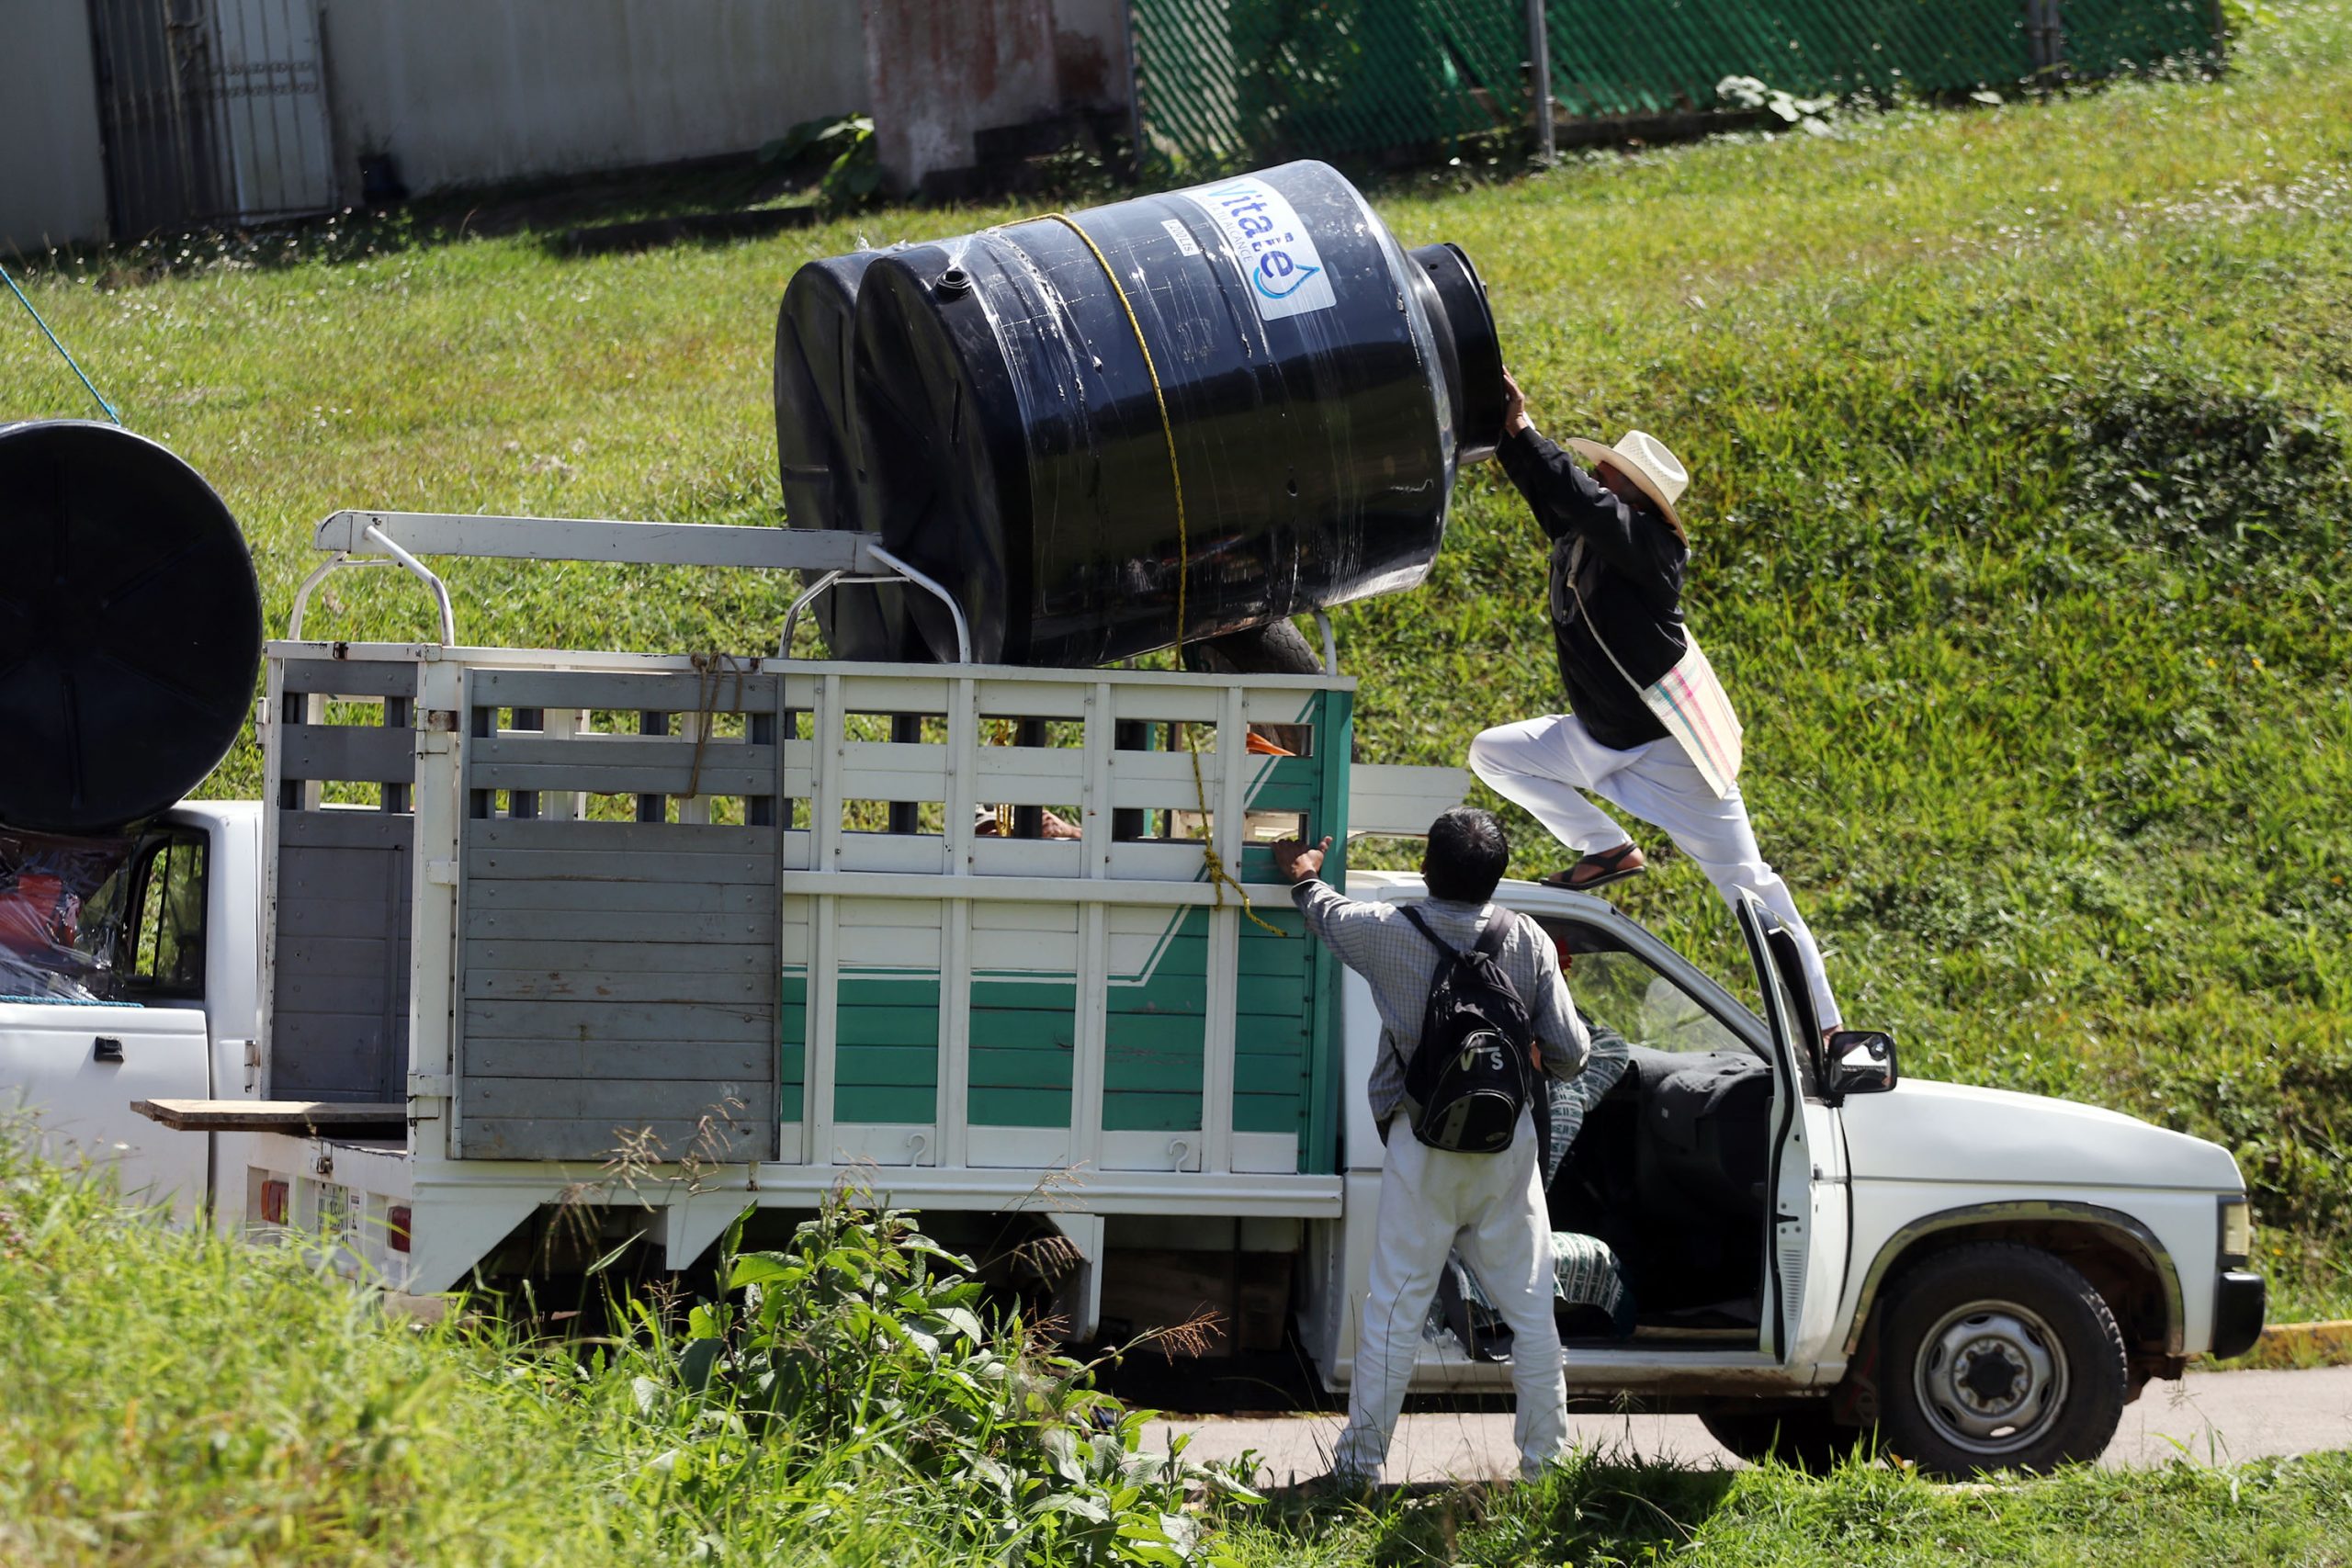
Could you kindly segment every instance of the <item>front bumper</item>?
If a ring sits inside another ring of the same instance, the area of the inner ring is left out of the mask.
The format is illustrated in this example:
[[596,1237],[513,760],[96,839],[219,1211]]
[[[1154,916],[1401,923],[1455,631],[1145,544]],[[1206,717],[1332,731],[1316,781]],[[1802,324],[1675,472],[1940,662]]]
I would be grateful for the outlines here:
[[2221,1274],[2215,1288],[2211,1357],[2218,1359],[2239,1356],[2254,1347],[2265,1324],[2266,1289],[2264,1279],[2256,1273],[2233,1270]]

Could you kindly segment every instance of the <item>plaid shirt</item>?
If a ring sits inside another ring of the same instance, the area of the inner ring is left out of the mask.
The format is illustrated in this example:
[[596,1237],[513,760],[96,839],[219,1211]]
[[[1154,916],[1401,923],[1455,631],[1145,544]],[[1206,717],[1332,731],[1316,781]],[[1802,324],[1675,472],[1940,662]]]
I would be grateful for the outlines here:
[[[1310,930],[1345,964],[1366,978],[1383,1023],[1381,1043],[1368,1088],[1374,1117],[1385,1124],[1403,1100],[1406,1061],[1418,1044],[1440,957],[1435,949],[1394,904],[1350,899],[1317,877],[1295,884],[1292,893]],[[1429,897],[1416,906],[1437,936],[1458,950],[1471,946],[1489,912],[1500,912],[1515,925],[1504,941],[1498,964],[1529,1009],[1544,1066],[1555,1077],[1568,1078],[1582,1073],[1592,1053],[1591,1038],[1570,1001],[1555,946],[1534,923],[1488,906]]]

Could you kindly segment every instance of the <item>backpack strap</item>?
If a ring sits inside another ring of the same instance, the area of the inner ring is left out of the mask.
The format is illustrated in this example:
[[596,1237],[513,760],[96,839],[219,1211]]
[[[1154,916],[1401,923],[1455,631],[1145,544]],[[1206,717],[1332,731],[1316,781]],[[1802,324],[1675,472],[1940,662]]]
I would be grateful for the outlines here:
[[1459,958],[1459,953],[1434,934],[1413,905],[1406,904],[1397,906],[1404,917],[1447,959]]
[[1472,950],[1499,963],[1504,943],[1518,922],[1511,911],[1498,908],[1483,928]]

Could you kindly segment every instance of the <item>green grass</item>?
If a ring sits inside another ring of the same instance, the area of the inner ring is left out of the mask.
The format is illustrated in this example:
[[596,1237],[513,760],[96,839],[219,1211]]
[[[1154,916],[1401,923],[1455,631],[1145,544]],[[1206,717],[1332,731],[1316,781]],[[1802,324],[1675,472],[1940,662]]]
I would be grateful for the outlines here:
[[[1539,421],[1554,431],[1650,429],[1693,468],[1691,614],[1749,723],[1748,795],[1761,836],[1822,936],[1850,1020],[1894,1029],[1910,1071],[2089,1099],[2229,1143],[2253,1181],[2281,1315],[2352,1314],[2346,1109],[2352,1088],[2352,703],[2345,451],[2352,396],[2352,32],[2338,6],[2279,5],[2222,81],[2143,81],[2051,101],[1849,118],[1835,135],[1593,155],[1501,186],[1393,185],[1379,204],[1407,244],[1452,238],[1479,260]],[[777,507],[768,393],[773,310],[794,267],[865,239],[926,238],[1016,216],[993,209],[880,212],[774,241],[566,261],[526,232],[440,243],[400,225],[63,260],[32,292],[136,427],[178,448],[220,489],[249,531],[275,625],[311,560],[309,526],[338,505],[762,522]],[[1496,472],[1471,473],[1430,586],[1339,616],[1367,756],[1454,762],[1477,727],[1555,706],[1538,538]],[[458,562],[449,571],[469,637],[547,645],[751,650],[773,636],[788,585],[715,573]],[[1729,976],[1741,968],[1726,915],[1688,864],[1668,861],[1626,894],[1626,907]],[[335,583],[314,625],[368,637],[424,632],[424,600],[381,572]],[[9,414],[79,413],[82,392],[23,322],[0,333]],[[248,746],[209,787],[253,792],[259,761]],[[1522,871],[1559,859],[1515,817]]]
[[[958,1544],[992,1503],[977,1476],[942,1482],[921,1472],[902,1423],[819,1430],[812,1416],[760,1423],[756,1399],[702,1396],[693,1341],[643,1325],[625,1342],[534,1348],[489,1320],[422,1326],[379,1311],[310,1251],[171,1231],[97,1187],[28,1158],[8,1128],[0,1131],[0,1566],[55,1568],[201,1564],[765,1564],[786,1560],[808,1568],[982,1568],[995,1554]],[[1819,1482],[1771,1466],[1733,1473],[1582,1457],[1535,1484],[1386,1495],[1367,1504],[1223,1501],[1195,1513],[1204,1546],[1230,1568],[1308,1568],[1368,1563],[2342,1563],[2352,1559],[2352,1454],[2211,1468],[2194,1453],[2157,1472],[2076,1471],[2041,1481],[1939,1487],[1892,1467],[1849,1466]],[[924,1383],[924,1359],[900,1347],[883,1386],[944,1412],[969,1396]],[[803,1378],[856,1371],[857,1357],[799,1362]],[[1088,1561],[1064,1549],[1012,1560],[1042,1567]]]

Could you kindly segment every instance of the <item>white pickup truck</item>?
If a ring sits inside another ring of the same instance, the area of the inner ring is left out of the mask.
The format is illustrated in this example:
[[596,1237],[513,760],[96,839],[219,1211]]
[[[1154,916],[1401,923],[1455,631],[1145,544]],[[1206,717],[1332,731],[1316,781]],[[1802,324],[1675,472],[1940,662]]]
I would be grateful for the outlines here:
[[[1049,1298],[1075,1338],[1120,1336],[1216,1305],[1242,1349],[1296,1343],[1329,1388],[1347,1384],[1377,1199],[1379,1148],[1363,1096],[1379,1027],[1365,991],[1303,934],[1264,848],[1272,836],[1416,832],[1461,792],[1459,773],[1351,764],[1351,680],[520,650],[461,645],[430,554],[807,566],[786,531],[338,513],[318,533],[332,560],[395,560],[435,590],[443,637],[413,645],[304,640],[300,621],[268,649],[263,804],[189,804],[151,823],[106,905],[116,1006],[0,1001],[0,1068],[53,1129],[120,1161],[125,1179],[259,1235],[321,1227],[393,1291],[439,1293],[480,1274],[562,1271],[632,1241],[652,1265],[687,1269],[742,1215],[750,1235],[794,1222],[844,1181],[867,1187],[988,1257],[997,1283]],[[1634,1067],[1591,1114],[1550,1192],[1555,1227],[1607,1241],[1635,1303],[1631,1334],[1571,1341],[1571,1393],[1697,1411],[1735,1451],[1826,1460],[1869,1429],[1934,1474],[2041,1468],[2097,1455],[2147,1381],[2250,1346],[2263,1320],[2243,1180],[2225,1149],[2104,1110],[1898,1077],[1884,1036],[1848,1035],[1823,1048],[1783,935],[1752,901],[1741,911],[1760,1013],[1600,899],[1509,882],[1498,896],[1555,937],[1578,1006],[1633,1043]],[[1416,1385],[1428,1392],[1507,1386],[1507,1368],[1432,1332]],[[1328,868],[1359,898],[1415,897],[1413,876],[1344,869]],[[1079,825],[1075,840],[1023,835],[1037,807]]]

